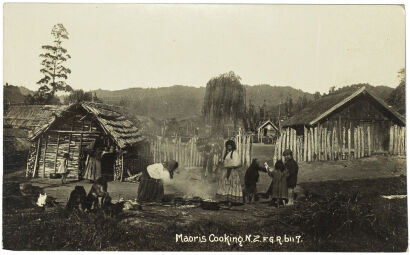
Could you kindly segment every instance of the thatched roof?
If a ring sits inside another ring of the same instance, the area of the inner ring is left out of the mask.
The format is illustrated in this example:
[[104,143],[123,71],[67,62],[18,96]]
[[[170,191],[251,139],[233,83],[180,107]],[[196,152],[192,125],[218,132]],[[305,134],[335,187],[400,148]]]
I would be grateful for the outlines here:
[[6,128],[10,128],[30,130],[34,130],[39,127],[43,126],[48,123],[50,118],[51,118],[55,115],[60,115],[63,110],[67,109],[68,105],[17,105],[15,106],[10,106],[4,114],[3,119],[3,126]]
[[140,130],[129,120],[122,114],[118,108],[104,104],[87,102],[80,104],[85,110],[94,115],[106,133],[110,135],[120,148],[124,148],[128,145],[132,145],[140,142],[146,139],[141,135]]
[[67,106],[62,106],[46,105],[40,106],[36,105],[13,107],[11,107],[4,117],[5,121],[5,126],[7,125],[18,128],[19,127],[29,129],[31,129],[28,139],[32,141],[38,138],[42,133],[46,131],[61,117],[76,107],[80,106],[81,107],[90,114],[94,116],[106,134],[110,136],[117,144],[121,149],[144,140],[138,128],[120,112],[119,108],[105,104],[88,102],[78,103]]
[[338,109],[351,101],[356,98],[360,95],[364,94],[369,96],[374,99],[374,101],[381,105],[385,110],[396,118],[401,124],[405,125],[405,118],[394,110],[381,99],[364,87],[363,87],[353,92],[349,90],[324,96],[313,102],[300,111],[299,113],[293,116],[289,119],[284,121],[282,125],[283,127],[303,125],[306,126],[310,126],[314,125],[331,114]]

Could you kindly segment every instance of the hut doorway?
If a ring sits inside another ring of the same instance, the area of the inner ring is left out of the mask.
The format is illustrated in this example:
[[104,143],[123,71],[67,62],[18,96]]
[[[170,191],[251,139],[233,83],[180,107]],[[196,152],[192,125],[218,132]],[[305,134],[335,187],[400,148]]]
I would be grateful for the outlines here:
[[101,163],[102,177],[104,177],[105,180],[109,181],[113,181],[114,179],[114,172],[115,158],[116,160],[115,153],[106,153],[102,155]]

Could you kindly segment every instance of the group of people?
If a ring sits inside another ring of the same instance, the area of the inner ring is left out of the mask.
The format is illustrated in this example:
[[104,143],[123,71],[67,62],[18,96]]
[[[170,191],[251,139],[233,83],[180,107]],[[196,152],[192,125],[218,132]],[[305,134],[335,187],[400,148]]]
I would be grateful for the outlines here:
[[269,187],[266,196],[272,196],[272,204],[278,207],[286,204],[293,205],[295,196],[294,190],[297,184],[298,166],[297,162],[293,158],[292,150],[286,149],[283,153],[285,164],[282,160],[278,160],[275,164],[274,169],[270,168],[265,162],[265,167],[269,175],[272,179],[271,185]]
[[[278,160],[272,168],[265,162],[264,167],[255,167],[254,160],[252,164],[245,173],[245,189],[242,188],[239,169],[241,168],[241,160],[233,140],[228,140],[225,144],[225,152],[221,160],[218,165],[220,172],[217,182],[216,195],[217,202],[226,202],[229,207],[235,204],[243,204],[246,196],[256,196],[256,186],[259,176],[258,171],[263,171],[268,173],[272,180],[270,185],[267,191],[264,195],[271,198],[272,205],[280,206],[287,204],[292,205],[295,197],[294,190],[297,183],[298,166],[292,155],[292,151],[287,149],[283,153],[285,162]],[[161,201],[164,195],[164,188],[163,183],[171,180],[178,166],[178,162],[171,160],[166,162],[153,164],[143,170],[138,190],[138,201],[143,202],[157,202]],[[205,176],[209,173],[209,169],[205,168]]]

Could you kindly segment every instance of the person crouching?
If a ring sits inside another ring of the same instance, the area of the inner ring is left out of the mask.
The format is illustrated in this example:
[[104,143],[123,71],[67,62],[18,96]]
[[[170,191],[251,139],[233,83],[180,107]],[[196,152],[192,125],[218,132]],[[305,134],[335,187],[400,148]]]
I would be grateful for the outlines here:
[[173,178],[174,172],[178,167],[178,163],[174,160],[170,160],[163,163],[158,163],[150,165],[142,172],[141,180],[138,189],[137,201],[142,202],[161,202],[164,196],[164,188],[163,183],[168,181]]

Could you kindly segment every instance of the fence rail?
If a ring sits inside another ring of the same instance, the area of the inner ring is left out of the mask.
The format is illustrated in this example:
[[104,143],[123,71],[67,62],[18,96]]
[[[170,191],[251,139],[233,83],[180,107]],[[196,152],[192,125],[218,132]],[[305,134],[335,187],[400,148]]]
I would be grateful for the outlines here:
[[402,127],[395,125],[390,127],[390,131],[389,132],[390,136],[389,143],[389,153],[393,155],[406,155],[406,127]]
[[[308,162],[312,161],[327,160],[338,160],[356,158],[361,158],[371,156],[373,149],[373,139],[370,126],[359,126],[349,129],[344,127],[340,129],[336,128],[329,130],[327,128],[315,127],[310,129],[304,128],[304,134],[299,136],[296,134],[296,130],[289,128],[283,130],[275,143],[273,160],[283,159],[282,154],[285,149],[292,150],[295,160]],[[390,139],[389,150],[390,154],[399,155],[404,155],[406,150],[405,137],[405,127],[392,126],[390,129]]]
[[[172,159],[176,160],[180,166],[189,167],[199,167],[203,166],[204,156],[197,146],[198,137],[193,137],[187,142],[183,142],[180,137],[169,139],[161,137],[150,138],[150,149],[153,161],[154,162],[163,162]],[[234,139],[237,146],[237,149],[241,159],[241,163],[248,166],[251,162],[251,158],[252,140],[250,135],[246,135],[239,133]],[[214,154],[213,162],[215,166],[219,160],[220,161],[222,153]]]
[[169,139],[161,137],[156,138],[151,140],[151,149],[152,157],[154,162],[163,162],[167,160],[173,159],[177,161],[179,165],[187,167],[200,166],[202,165],[203,156],[198,150],[196,145],[197,139],[196,137],[192,137],[187,143],[182,142],[180,136],[179,138]]

